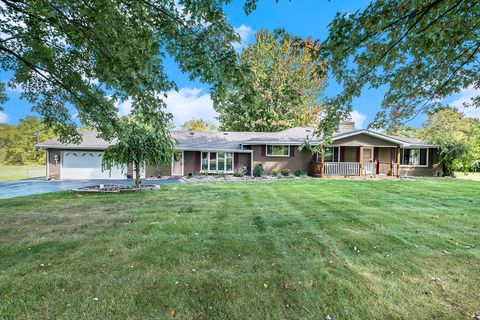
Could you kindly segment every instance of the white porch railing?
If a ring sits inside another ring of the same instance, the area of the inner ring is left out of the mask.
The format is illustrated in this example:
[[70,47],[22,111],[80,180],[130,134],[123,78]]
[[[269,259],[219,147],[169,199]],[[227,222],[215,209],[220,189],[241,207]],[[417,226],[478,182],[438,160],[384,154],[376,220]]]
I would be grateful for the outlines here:
[[329,176],[358,176],[360,171],[360,163],[358,162],[328,162],[324,163],[324,175]]
[[[325,162],[323,168],[324,176],[360,176],[360,162]],[[393,170],[393,176],[398,176],[398,164],[394,163],[387,163],[367,162],[363,162],[361,170],[363,176],[373,176],[377,174],[383,174],[392,175]],[[319,174],[321,170],[318,169],[322,166],[318,162],[316,167],[318,170],[312,172]],[[377,165],[378,167],[378,173],[377,170]]]

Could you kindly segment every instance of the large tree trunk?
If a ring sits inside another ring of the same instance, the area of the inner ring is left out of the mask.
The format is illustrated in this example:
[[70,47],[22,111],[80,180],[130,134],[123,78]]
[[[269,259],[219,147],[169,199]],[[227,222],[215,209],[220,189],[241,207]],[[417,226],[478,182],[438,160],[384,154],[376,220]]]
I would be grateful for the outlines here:
[[140,186],[140,167],[138,162],[134,162],[135,178],[135,188],[139,188]]

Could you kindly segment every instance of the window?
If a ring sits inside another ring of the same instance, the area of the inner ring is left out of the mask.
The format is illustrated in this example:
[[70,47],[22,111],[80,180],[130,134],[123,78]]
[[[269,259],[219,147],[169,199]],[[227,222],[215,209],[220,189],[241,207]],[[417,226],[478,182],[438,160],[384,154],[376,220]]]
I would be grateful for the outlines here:
[[208,152],[202,152],[201,155],[201,170],[204,171],[208,171]]
[[286,157],[290,156],[290,147],[287,145],[267,145],[266,148],[266,154],[267,156]]
[[419,166],[427,166],[428,160],[428,154],[427,149],[421,149],[417,148],[415,149],[402,149],[402,153],[401,162],[402,165]]
[[211,173],[222,172],[232,172],[234,164],[233,161],[233,152],[201,152],[201,171],[207,171]]
[[[325,147],[324,152],[324,162],[339,162],[340,147]],[[321,154],[317,154],[317,161],[321,161]]]
[[213,152],[210,153],[210,157],[209,170],[212,171],[217,171],[217,153]]

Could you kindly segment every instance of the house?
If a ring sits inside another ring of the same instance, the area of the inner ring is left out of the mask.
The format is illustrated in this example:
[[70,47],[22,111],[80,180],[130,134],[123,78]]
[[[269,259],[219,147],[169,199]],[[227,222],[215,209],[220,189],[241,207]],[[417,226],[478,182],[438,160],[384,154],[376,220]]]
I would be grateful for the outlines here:
[[[307,141],[314,145],[322,144],[321,140],[312,138],[313,129],[300,127],[277,132],[198,132],[172,131],[171,135],[176,141],[176,149],[171,164],[159,168],[147,167],[141,175],[145,178],[168,176],[182,176],[203,173],[232,173],[236,170],[240,170],[249,175],[257,164],[262,164],[267,175],[275,168],[281,169],[288,168],[293,172],[300,169],[304,170],[315,176],[349,176],[372,175],[413,176],[441,176],[443,172],[437,146],[418,139],[391,136],[365,129],[355,129],[352,120],[341,123],[330,144],[326,145],[323,154],[313,154],[309,150],[298,148]],[[63,144],[56,138],[36,145],[47,150],[46,175],[48,179],[126,179],[132,177],[134,167],[122,168],[115,168],[109,171],[102,171],[101,164],[104,149],[108,147],[109,143],[97,137],[95,132],[81,132],[83,139],[80,144]]]

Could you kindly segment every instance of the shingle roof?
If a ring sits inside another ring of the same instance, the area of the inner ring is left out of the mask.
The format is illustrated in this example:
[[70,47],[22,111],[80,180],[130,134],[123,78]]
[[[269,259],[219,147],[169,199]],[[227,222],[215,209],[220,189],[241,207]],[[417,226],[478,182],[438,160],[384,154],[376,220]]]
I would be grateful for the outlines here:
[[[312,139],[314,129],[306,127],[298,127],[276,132],[207,132],[197,131],[193,132],[183,131],[172,131],[171,134],[176,141],[178,150],[241,150],[241,145],[270,144],[286,144],[299,145],[308,140],[311,144],[316,144],[322,142],[318,138]],[[82,131],[80,133],[83,138],[81,144],[64,144],[55,138],[36,145],[37,147],[50,148],[75,149],[104,149],[110,145],[115,143],[115,140],[108,142],[98,137],[98,133],[93,131]],[[365,133],[383,136],[387,139],[392,139],[407,145],[432,146],[426,142],[419,139],[389,136],[376,133],[368,130],[363,129],[335,133],[333,138],[337,137],[340,138],[346,135],[350,135]]]

